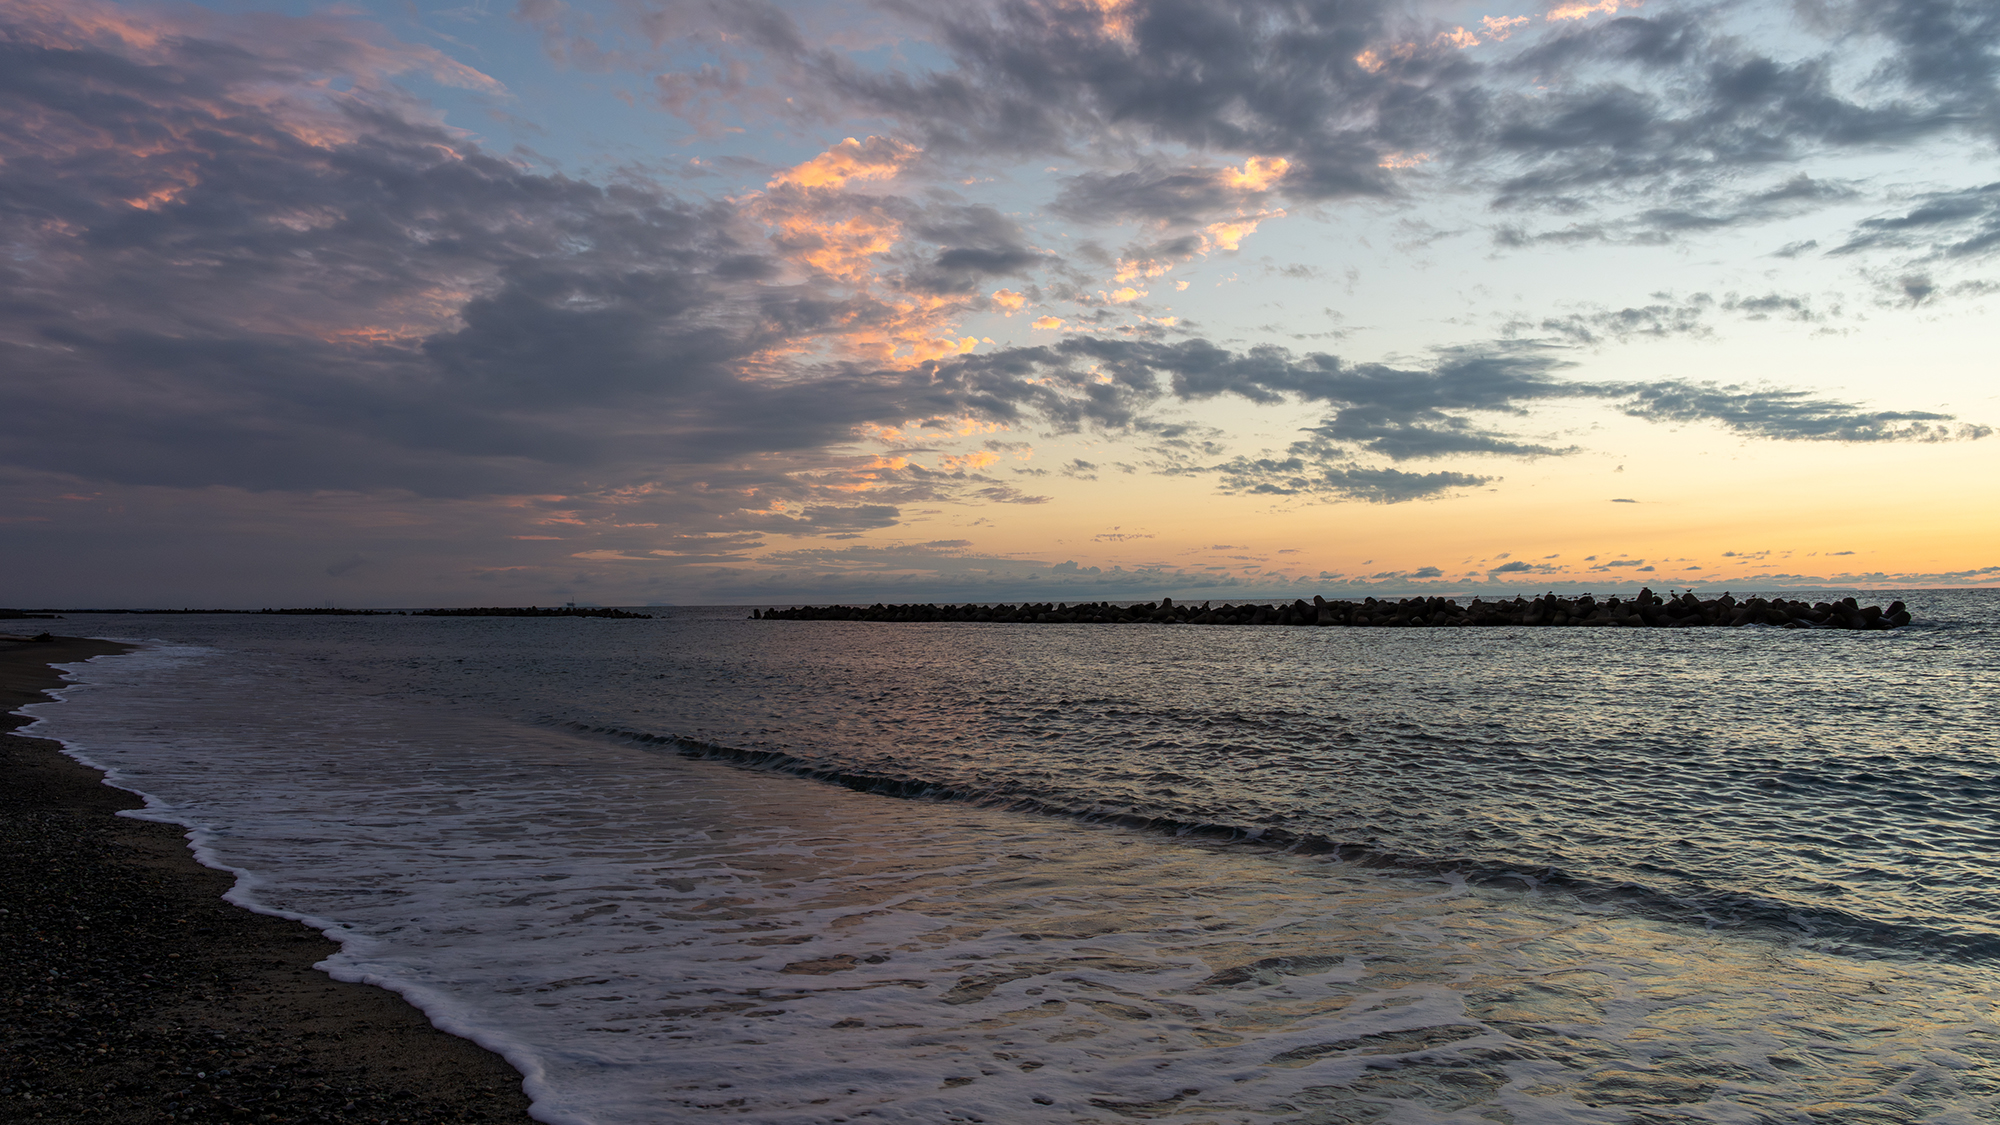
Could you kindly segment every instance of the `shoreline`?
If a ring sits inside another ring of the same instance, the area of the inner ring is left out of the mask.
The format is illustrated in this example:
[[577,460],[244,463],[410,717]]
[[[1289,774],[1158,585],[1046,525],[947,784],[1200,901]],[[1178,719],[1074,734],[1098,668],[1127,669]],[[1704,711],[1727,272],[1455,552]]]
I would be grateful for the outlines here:
[[260,1121],[438,1125],[449,1122],[529,1122],[520,1075],[495,1053],[433,1027],[423,1013],[387,989],[336,981],[312,967],[339,946],[303,924],[251,912],[222,900],[235,877],[196,863],[178,826],[113,815],[144,803],[64,754],[57,742],[13,733],[33,719],[12,713],[65,682],[51,664],[130,650],[128,645],[60,637],[52,642],[0,642],[0,823],[0,1082],[0,1120],[57,1122]]

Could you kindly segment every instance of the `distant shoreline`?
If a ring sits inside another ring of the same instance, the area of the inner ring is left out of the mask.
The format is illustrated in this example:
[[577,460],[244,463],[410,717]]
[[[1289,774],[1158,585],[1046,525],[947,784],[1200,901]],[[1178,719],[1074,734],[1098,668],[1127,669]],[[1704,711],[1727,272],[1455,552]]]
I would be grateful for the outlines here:
[[651,619],[651,615],[614,607],[568,605],[560,607],[481,607],[426,609],[352,609],[325,607],[267,608],[253,610],[211,608],[207,609],[105,608],[74,609],[0,610],[0,620],[61,620],[65,614],[88,615],[168,615],[337,616],[471,617],[553,617]]
[[335,981],[311,967],[339,947],[296,922],[253,913],[222,901],[234,878],[195,862],[180,827],[114,815],[143,803],[64,754],[56,742],[10,733],[33,719],[13,713],[64,682],[50,664],[130,651],[128,644],[66,637],[47,642],[0,641],[0,774],[0,964],[0,1060],[0,1116],[24,1120],[152,1123],[164,1120],[368,1120],[411,1125],[529,1121],[520,1075],[495,1054],[432,1027],[423,1014],[386,989]]

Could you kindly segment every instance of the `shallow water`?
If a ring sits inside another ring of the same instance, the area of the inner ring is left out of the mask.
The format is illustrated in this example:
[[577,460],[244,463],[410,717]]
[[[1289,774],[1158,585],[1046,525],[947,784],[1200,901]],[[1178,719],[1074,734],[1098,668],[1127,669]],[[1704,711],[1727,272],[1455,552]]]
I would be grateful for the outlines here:
[[[37,727],[152,798],[154,816],[191,825],[205,860],[241,871],[238,900],[315,922],[344,942],[329,970],[399,988],[446,1026],[507,1053],[548,1121],[1313,1121],[1988,1121],[2000,1107],[1992,853],[1995,768],[1991,599],[1956,595],[1899,633],[1293,630],[889,625],[742,621],[740,612],[679,611],[657,622],[417,619],[112,618],[65,623],[68,631],[166,638],[140,655],[94,660]],[[1343,844],[1322,855],[960,801],[900,800],[675,751],[771,752],[861,787],[879,784]],[[676,738],[661,744],[587,734],[576,724]]]

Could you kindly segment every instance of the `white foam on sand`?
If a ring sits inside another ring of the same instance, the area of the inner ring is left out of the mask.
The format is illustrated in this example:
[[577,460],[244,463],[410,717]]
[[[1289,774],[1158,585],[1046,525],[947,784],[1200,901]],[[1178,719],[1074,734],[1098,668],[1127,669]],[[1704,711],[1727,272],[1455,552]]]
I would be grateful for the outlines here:
[[325,672],[198,646],[160,644],[69,668],[77,678],[30,728],[148,799],[140,816],[186,825],[201,861],[238,874],[233,902],[317,925],[343,945],[322,967],[336,977],[395,988],[447,1029],[499,1051],[521,1070],[539,1120],[610,1125],[720,1119],[761,1123],[1183,1120],[1191,1122],[1626,1122],[1639,1106],[1675,1119],[1734,1123],[1772,1117],[1971,1123],[2000,1114],[2000,1034],[1991,982],[1966,971],[1854,960],[1635,919],[1544,894],[1508,894],[1199,840],[1180,840],[1003,811],[884,798],[360,691]]

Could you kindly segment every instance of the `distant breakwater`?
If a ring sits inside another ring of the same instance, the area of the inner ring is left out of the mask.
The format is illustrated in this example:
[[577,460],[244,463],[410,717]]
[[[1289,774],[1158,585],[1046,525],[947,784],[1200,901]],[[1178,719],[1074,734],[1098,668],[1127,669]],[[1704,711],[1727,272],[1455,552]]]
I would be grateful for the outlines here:
[[951,622],[1399,627],[1552,626],[1669,628],[1765,626],[1786,628],[1893,629],[1911,622],[1903,602],[1862,608],[1853,597],[1810,604],[1778,598],[1753,597],[1739,601],[1729,594],[1705,600],[1690,592],[1666,599],[1645,588],[1631,599],[1559,598],[1552,594],[1530,599],[1491,601],[1476,598],[1462,607],[1455,599],[1417,597],[1397,600],[1328,601],[1321,597],[1269,604],[1184,605],[1165,597],[1155,604],[1051,603],[936,605],[931,604],[801,607],[752,611],[753,620],[840,620],[898,622]]

